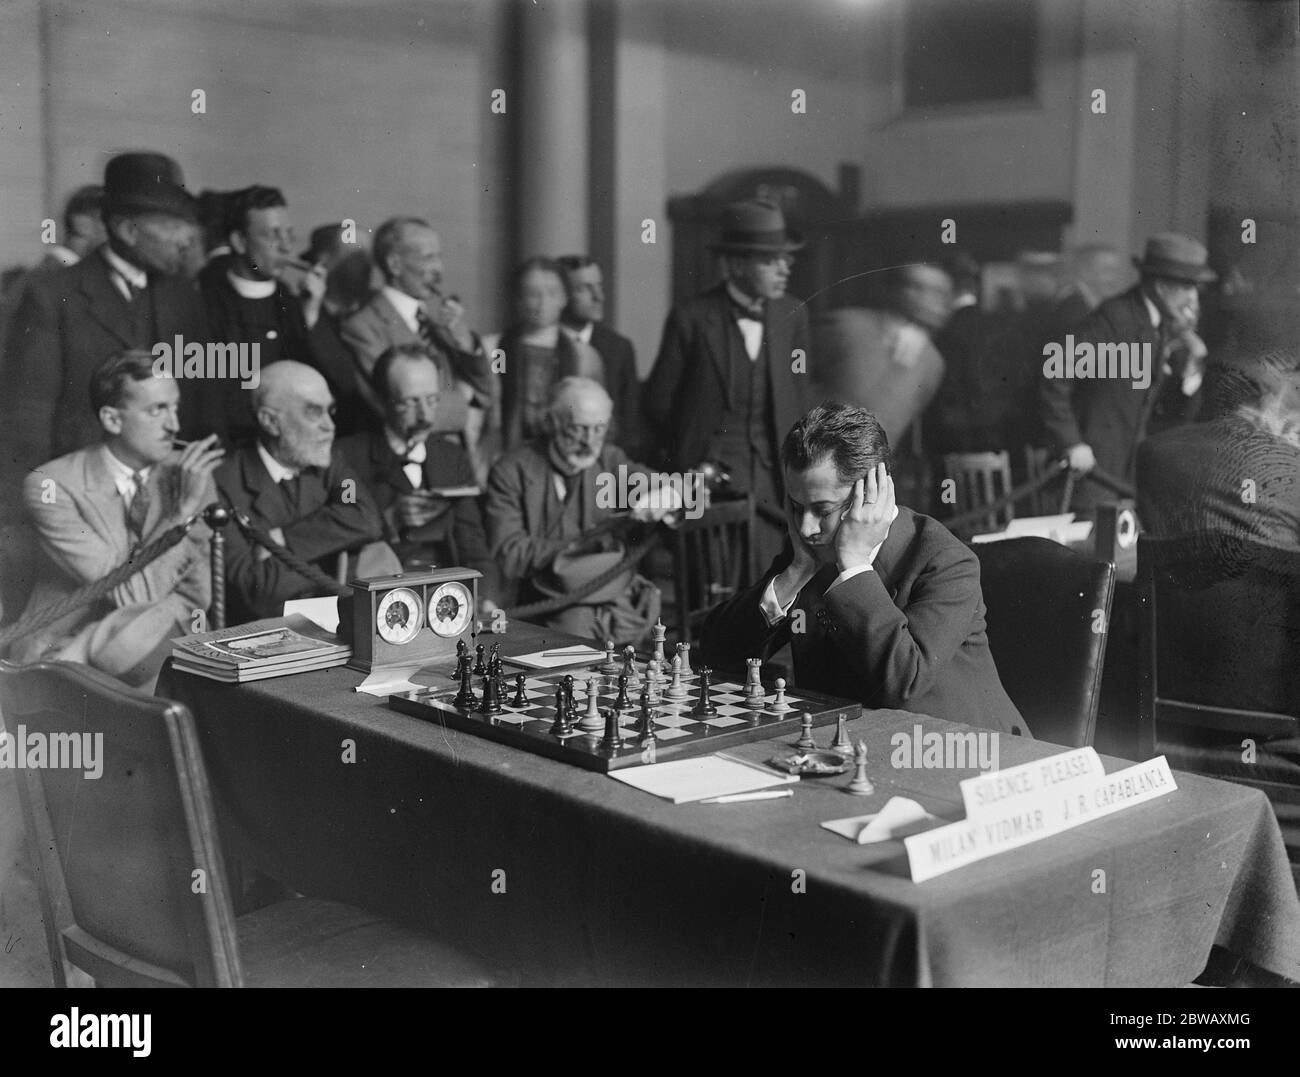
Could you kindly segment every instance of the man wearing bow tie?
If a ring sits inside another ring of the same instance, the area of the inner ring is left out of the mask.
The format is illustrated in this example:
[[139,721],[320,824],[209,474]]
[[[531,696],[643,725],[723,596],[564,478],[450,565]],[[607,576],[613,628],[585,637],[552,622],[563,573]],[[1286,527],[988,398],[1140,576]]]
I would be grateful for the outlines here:
[[385,402],[384,428],[358,433],[339,442],[345,457],[374,496],[383,515],[388,541],[405,564],[420,561],[478,569],[484,576],[479,585],[480,613],[491,613],[499,587],[497,564],[490,555],[477,499],[478,489],[467,453],[454,441],[431,433],[442,389],[437,366],[423,345],[409,344],[392,347],[378,358],[371,378],[376,396]]
[[[344,578],[386,575],[401,571],[401,563],[383,540],[383,521],[373,496],[334,445],[333,401],[326,380],[309,366],[284,359],[263,371],[252,401],[260,432],[255,443],[240,448],[217,469],[215,479],[223,501],[269,533],[271,540],[332,576],[337,572],[339,554],[348,555]],[[319,595],[317,584],[272,556],[266,548],[250,545],[237,526],[227,527],[226,581],[230,623],[282,615],[285,601]]]
[[899,709],[1015,734],[1026,733],[1024,721],[1002,686],[988,645],[978,561],[972,551],[934,520],[895,504],[888,439],[879,421],[867,410],[846,404],[824,404],[815,407],[791,429],[781,449],[787,494],[787,545],[759,582],[711,611],[700,636],[703,661],[716,667],[739,667],[746,657],[769,655],[788,643],[792,648],[796,683],[801,687],[860,701],[865,707]]
[[755,535],[760,562],[779,551],[784,529],[772,521],[781,519],[781,478],[777,464],[780,431],[788,429],[805,410],[810,351],[808,321],[804,304],[785,295],[794,253],[804,245],[797,235],[787,232],[781,209],[770,202],[752,201],[732,204],[724,211],[722,239],[711,248],[721,256],[725,280],[710,290],[674,308],[668,316],[656,362],[642,396],[650,430],[659,432],[661,452],[667,471],[693,471],[706,461],[724,464],[737,490],[751,493],[770,518],[756,522]]

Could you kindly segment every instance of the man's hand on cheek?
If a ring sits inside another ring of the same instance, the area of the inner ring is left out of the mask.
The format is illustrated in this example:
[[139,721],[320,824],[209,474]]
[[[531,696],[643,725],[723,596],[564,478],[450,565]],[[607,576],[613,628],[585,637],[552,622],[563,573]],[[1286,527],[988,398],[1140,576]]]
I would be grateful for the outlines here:
[[834,549],[837,564],[841,572],[871,564],[872,551],[884,542],[895,511],[895,499],[892,478],[882,463],[856,482],[849,506],[843,513],[835,538]]

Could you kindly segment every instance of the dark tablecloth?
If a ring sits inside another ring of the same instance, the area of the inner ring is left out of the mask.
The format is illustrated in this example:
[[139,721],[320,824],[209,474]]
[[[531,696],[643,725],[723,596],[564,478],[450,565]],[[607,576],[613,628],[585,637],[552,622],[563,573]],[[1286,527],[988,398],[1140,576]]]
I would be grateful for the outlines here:
[[[975,771],[892,769],[893,733],[967,728],[899,711],[871,711],[850,725],[850,736],[867,740],[876,796],[861,799],[843,793],[844,777],[799,782],[791,799],[720,806],[671,804],[605,777],[390,711],[380,699],[352,692],[362,675],[342,668],[233,687],[167,670],[158,693],[187,703],[196,715],[226,840],[238,855],[302,892],[360,904],[435,929],[523,970],[526,982],[565,984],[824,984],[1164,986],[1186,984],[1200,973],[1214,942],[1270,971],[1300,980],[1300,907],[1267,798],[1256,790],[1180,773],[1175,793],[918,885],[906,878],[901,842],[860,847],[817,826],[821,821],[878,811],[890,794],[907,795],[950,820],[963,816],[957,782]],[[1052,745],[1003,737],[1000,762],[1004,768],[1053,753]],[[533,651],[544,637],[516,624],[502,653]],[[763,761],[793,737],[734,748],[734,754]],[[1127,765],[1106,757],[1107,771]],[[354,741],[356,762],[343,761]]]

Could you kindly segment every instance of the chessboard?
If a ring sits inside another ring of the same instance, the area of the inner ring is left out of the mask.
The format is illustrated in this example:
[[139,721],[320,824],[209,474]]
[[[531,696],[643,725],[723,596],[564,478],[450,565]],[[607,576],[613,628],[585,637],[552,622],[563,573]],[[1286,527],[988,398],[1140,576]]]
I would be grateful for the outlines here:
[[[524,707],[512,706],[518,683],[510,678],[499,715],[454,706],[455,684],[389,695],[388,706],[405,714],[598,772],[711,754],[721,748],[789,733],[793,738],[799,736],[803,712],[810,714],[814,727],[834,724],[841,713],[851,720],[860,715],[861,704],[804,690],[783,691],[785,710],[777,710],[777,689],[765,684],[762,698],[747,703],[741,683],[713,681],[709,695],[717,713],[705,716],[692,713],[700,699],[700,675],[696,671],[681,678],[687,697],[676,701],[662,699],[650,708],[654,724],[653,738],[637,732],[641,717],[638,686],[631,693],[631,707],[614,712],[619,677],[583,665],[536,675],[522,675]],[[575,727],[567,736],[554,732],[557,690],[567,674],[573,676],[573,690],[577,713],[587,710],[588,684],[595,683],[601,713],[616,713],[622,747],[605,747],[605,730],[584,732]]]

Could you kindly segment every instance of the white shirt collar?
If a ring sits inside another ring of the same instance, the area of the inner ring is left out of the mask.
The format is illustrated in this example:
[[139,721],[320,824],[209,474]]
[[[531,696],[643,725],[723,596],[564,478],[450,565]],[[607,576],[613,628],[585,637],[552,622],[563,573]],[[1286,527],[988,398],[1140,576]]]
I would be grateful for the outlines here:
[[418,332],[417,314],[424,309],[421,301],[399,290],[391,285],[385,285],[381,290],[381,294],[392,304],[412,332]]
[[974,294],[966,293],[953,300],[952,307],[953,311],[977,305],[979,300]]
[[257,444],[257,451],[264,466],[274,482],[278,484],[284,481],[295,478],[298,474],[297,470],[286,467],[273,457],[259,440]]
[[270,298],[276,293],[278,283],[274,278],[264,281],[247,279],[237,275],[232,271],[227,271],[227,279],[237,294],[246,299],[254,300]]
[[422,440],[413,445],[386,424],[383,429],[388,446],[396,455],[405,459],[409,458],[421,463],[426,459],[427,451],[427,440]]
[[[125,500],[129,502],[137,491],[136,471],[116,456],[106,444],[104,450],[105,462],[112,477],[116,488]],[[140,482],[147,483],[152,467],[140,469]]]
[[62,266],[69,266],[74,265],[81,259],[78,255],[68,247],[56,244],[51,246],[48,250],[48,255],[54,259]]
[[110,244],[104,244],[101,250],[111,270],[136,289],[145,290],[148,285],[148,278],[145,272],[119,256],[112,250]]
[[1162,319],[1159,309],[1145,292],[1142,292],[1142,297],[1146,306],[1147,312],[1153,328],[1159,328]]
[[571,338],[590,345],[594,327],[594,323],[589,321],[579,329],[574,328],[563,323],[561,323],[563,329]]

